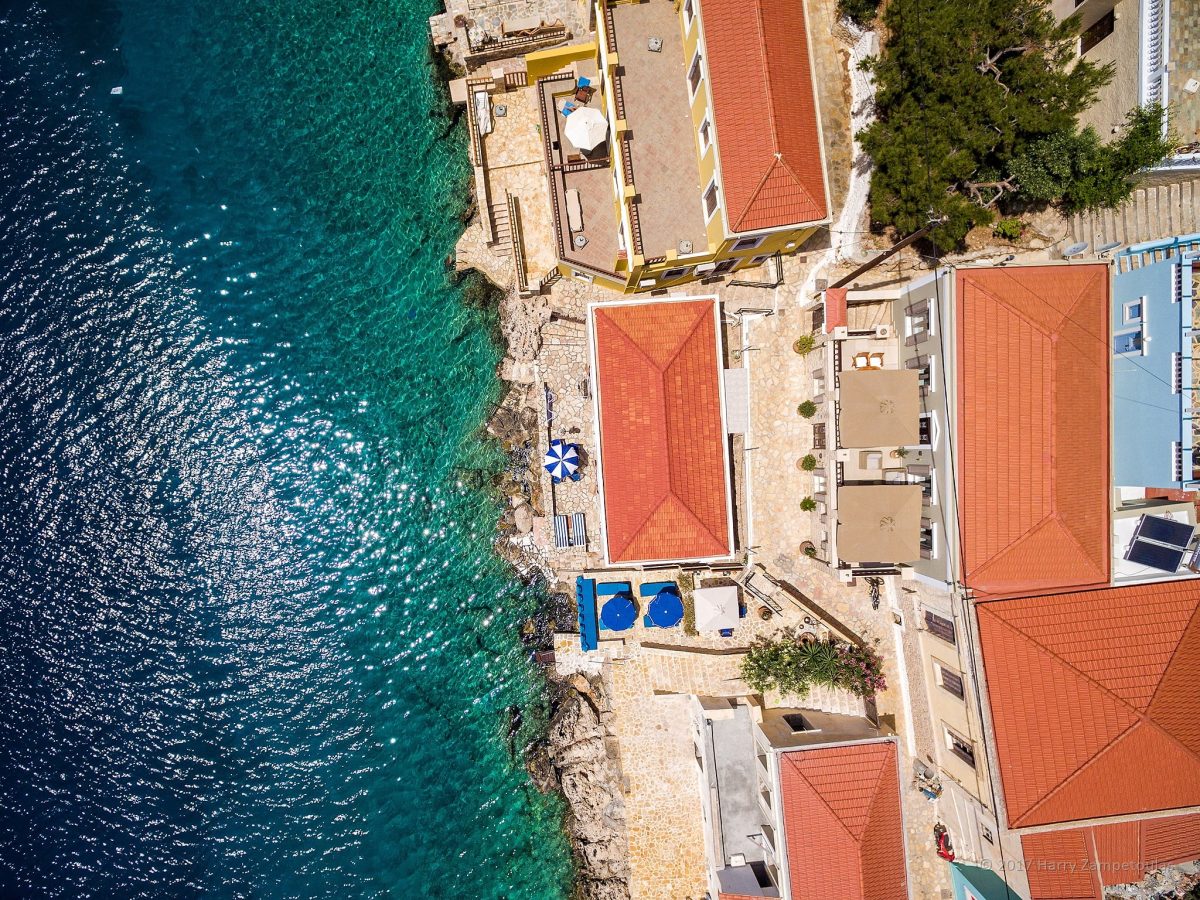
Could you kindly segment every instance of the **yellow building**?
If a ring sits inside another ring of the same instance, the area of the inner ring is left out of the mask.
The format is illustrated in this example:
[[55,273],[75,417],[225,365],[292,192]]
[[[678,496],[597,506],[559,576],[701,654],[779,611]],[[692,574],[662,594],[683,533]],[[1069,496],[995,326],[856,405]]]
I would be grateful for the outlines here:
[[[528,78],[539,99],[560,273],[626,292],[655,290],[758,266],[776,254],[794,252],[829,216],[828,189],[804,8],[801,1],[767,7],[765,0],[649,0],[639,3],[598,1],[596,41],[527,55]],[[584,113],[577,125],[598,123],[597,111],[604,116],[608,135],[591,150],[581,149],[568,138],[569,116]]]

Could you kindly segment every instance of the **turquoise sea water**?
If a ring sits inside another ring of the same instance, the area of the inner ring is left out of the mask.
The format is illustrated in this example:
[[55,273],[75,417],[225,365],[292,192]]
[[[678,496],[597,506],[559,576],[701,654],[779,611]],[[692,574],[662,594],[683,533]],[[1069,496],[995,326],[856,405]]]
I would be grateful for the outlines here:
[[[61,0],[44,5],[5,2],[0,18],[0,676],[0,896],[554,898],[567,894],[571,875],[559,804],[530,787],[518,753],[543,718],[540,683],[517,634],[539,599],[491,556],[496,507],[462,472],[504,464],[477,432],[498,390],[486,315],[466,309],[444,272],[468,193],[463,131],[449,119],[425,48],[432,3],[419,0]],[[511,743],[507,734],[510,707],[524,708],[526,725]]]

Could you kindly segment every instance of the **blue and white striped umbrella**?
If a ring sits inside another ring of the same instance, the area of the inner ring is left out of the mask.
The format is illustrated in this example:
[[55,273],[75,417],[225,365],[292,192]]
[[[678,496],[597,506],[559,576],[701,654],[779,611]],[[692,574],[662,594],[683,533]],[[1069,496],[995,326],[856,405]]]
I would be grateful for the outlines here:
[[576,445],[568,444],[561,440],[553,440],[550,445],[543,462],[545,468],[554,478],[560,480],[574,474],[579,466],[579,459]]

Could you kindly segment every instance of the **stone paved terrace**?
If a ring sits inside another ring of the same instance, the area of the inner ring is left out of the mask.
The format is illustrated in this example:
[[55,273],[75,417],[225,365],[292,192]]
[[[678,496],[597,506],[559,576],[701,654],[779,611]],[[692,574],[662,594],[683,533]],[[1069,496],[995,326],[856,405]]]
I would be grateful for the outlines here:
[[[638,211],[644,255],[651,259],[679,249],[680,241],[690,241],[696,253],[707,248],[697,151],[692,121],[680,22],[672,0],[649,0],[643,3],[614,5],[611,11],[621,70],[620,77],[625,113],[631,131],[630,146],[634,183],[640,196]],[[662,52],[650,52],[647,43],[650,37],[662,38]]]

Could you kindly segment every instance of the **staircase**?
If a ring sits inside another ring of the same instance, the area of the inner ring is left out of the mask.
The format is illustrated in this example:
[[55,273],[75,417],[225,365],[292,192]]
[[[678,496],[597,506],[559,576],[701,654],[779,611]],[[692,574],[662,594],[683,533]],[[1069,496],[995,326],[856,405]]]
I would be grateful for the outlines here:
[[1200,178],[1176,183],[1140,187],[1134,191],[1129,201],[1114,209],[1078,214],[1071,219],[1070,228],[1072,242],[1087,242],[1091,252],[1106,243],[1118,241],[1125,246],[1182,235],[1192,234],[1200,230]]
[[864,699],[842,689],[813,685],[804,698],[788,696],[780,698],[780,705],[857,717],[861,718],[867,714]]
[[511,254],[512,225],[509,215],[509,208],[506,200],[489,204],[489,215],[492,223],[493,233],[493,239],[492,248],[498,255],[507,256]]

